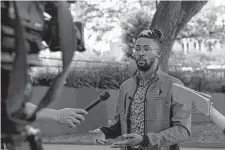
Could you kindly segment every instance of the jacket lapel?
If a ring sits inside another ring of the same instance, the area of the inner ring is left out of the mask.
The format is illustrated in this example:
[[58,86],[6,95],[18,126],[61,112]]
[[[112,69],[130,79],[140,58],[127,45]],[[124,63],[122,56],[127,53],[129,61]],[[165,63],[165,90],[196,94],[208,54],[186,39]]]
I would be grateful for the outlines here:
[[128,117],[128,113],[130,112],[128,112],[130,104],[133,99],[135,92],[136,92],[138,79],[134,79],[137,77],[135,75],[133,78],[133,82],[129,85],[131,86],[129,88],[128,86],[127,95],[125,98],[125,106],[126,104],[125,109],[126,107],[125,112],[125,116]]

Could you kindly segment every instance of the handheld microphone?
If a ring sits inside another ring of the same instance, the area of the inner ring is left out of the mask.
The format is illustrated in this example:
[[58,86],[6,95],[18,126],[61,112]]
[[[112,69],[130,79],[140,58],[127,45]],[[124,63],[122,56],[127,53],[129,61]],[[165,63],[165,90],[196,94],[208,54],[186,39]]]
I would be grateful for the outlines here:
[[89,111],[91,109],[96,105],[101,102],[107,100],[110,96],[109,92],[107,91],[102,93],[101,94],[96,100],[95,100],[84,108],[85,111]]

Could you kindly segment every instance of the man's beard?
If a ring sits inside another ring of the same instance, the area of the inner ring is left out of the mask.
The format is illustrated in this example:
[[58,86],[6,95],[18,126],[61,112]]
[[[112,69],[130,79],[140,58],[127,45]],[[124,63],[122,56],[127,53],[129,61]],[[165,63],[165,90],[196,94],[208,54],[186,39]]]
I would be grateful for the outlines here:
[[139,70],[145,72],[149,70],[151,68],[155,61],[155,58],[153,58],[149,61],[151,62],[149,64],[145,59],[140,57],[141,58],[136,59],[136,64]]

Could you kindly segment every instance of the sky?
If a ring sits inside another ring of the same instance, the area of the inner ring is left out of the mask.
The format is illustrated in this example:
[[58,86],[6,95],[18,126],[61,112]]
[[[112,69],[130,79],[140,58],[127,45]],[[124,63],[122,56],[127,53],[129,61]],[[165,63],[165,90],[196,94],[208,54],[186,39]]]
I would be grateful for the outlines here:
[[225,6],[225,1],[223,0],[211,0],[209,1],[214,1],[215,6],[217,6],[221,5]]

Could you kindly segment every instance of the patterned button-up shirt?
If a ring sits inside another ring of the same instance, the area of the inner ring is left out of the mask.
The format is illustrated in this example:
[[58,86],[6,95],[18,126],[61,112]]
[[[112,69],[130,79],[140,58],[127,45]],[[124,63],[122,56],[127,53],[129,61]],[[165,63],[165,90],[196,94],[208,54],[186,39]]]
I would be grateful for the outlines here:
[[[145,115],[144,111],[145,101],[145,97],[147,90],[147,89],[151,82],[154,77],[155,74],[151,75],[153,76],[147,78],[144,80],[140,80],[139,85],[138,85],[136,93],[134,95],[133,102],[132,100],[131,107],[131,114],[130,118],[131,122],[130,131],[131,133],[135,133],[140,135],[143,136],[144,134],[144,115]],[[133,149],[140,147],[138,146],[134,146]],[[138,74],[140,74],[139,71]]]

